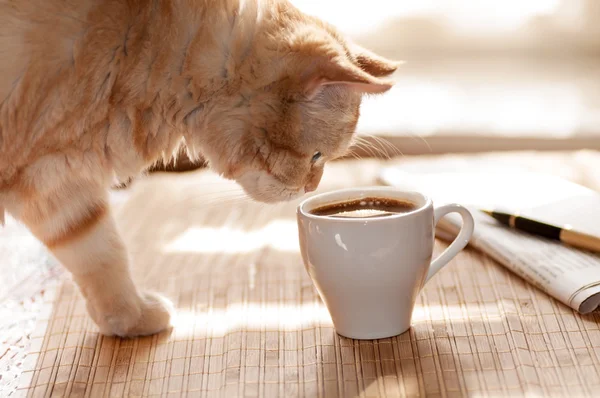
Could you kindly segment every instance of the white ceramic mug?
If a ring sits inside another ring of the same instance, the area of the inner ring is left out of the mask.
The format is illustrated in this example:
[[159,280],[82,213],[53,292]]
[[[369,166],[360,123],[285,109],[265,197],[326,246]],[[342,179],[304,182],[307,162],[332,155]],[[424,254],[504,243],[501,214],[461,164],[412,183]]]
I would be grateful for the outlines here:
[[[356,339],[377,339],[399,335],[410,328],[413,309],[418,294],[425,283],[463,249],[471,238],[474,227],[473,217],[467,209],[457,204],[450,204],[435,208],[431,200],[419,193],[402,191],[387,187],[375,187],[340,190],[311,197],[300,203],[297,212],[300,246],[305,266],[318,292],[329,311],[338,335]],[[415,204],[415,209],[405,213],[369,218],[341,218],[313,215],[310,211],[322,206],[367,197],[393,198]],[[463,225],[457,237],[445,251],[432,262],[436,224],[442,217],[451,212],[457,212],[462,216]]]

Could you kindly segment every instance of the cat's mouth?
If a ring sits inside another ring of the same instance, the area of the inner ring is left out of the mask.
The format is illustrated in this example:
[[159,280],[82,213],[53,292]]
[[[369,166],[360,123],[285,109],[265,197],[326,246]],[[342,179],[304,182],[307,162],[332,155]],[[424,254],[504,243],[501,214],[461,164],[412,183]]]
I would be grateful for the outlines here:
[[300,188],[288,187],[276,178],[264,171],[249,171],[236,178],[236,180],[250,198],[256,201],[266,203],[273,203],[290,201],[300,197],[305,193],[304,188]]

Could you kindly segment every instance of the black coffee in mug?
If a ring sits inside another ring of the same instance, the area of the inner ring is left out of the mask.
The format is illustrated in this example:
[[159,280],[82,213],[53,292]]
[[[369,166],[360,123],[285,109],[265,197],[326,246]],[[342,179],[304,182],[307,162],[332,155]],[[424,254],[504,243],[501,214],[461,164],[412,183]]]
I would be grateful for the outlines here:
[[406,213],[414,210],[418,207],[414,204],[409,202],[391,198],[371,197],[356,199],[323,205],[308,212],[318,216],[327,216],[341,218],[366,218],[392,216],[401,213]]

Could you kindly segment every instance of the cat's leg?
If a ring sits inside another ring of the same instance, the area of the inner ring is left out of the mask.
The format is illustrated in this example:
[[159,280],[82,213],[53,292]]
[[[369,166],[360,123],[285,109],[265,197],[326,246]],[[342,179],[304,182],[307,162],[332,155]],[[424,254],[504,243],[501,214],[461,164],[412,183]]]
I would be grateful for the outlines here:
[[157,294],[138,291],[131,277],[127,252],[123,242],[116,228],[107,199],[106,191],[99,187],[94,188],[78,182],[45,197],[34,197],[19,209],[19,217],[50,250],[53,254],[71,273],[86,300],[88,312],[104,335],[135,336],[152,334],[169,327],[172,308],[170,302]]

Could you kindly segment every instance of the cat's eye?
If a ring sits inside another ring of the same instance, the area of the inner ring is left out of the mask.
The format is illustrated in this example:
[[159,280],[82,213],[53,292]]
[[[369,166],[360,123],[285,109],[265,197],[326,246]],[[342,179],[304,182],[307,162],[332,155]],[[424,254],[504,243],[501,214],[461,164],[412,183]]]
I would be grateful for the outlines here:
[[321,158],[322,155],[321,152],[318,151],[314,153],[311,160],[312,163],[316,162],[317,160]]

